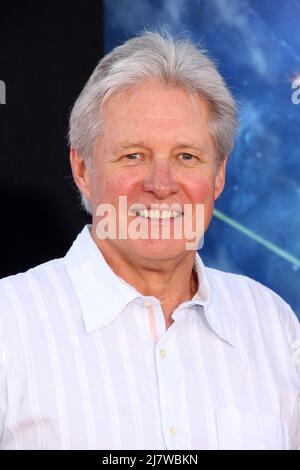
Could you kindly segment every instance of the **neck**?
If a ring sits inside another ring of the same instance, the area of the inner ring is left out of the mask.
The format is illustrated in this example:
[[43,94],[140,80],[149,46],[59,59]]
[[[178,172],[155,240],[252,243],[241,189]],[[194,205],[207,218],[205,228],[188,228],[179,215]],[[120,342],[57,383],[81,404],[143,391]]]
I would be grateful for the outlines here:
[[131,260],[122,256],[105,243],[100,244],[99,241],[97,244],[110,268],[120,277],[133,287],[144,296],[152,296],[159,299],[164,316],[167,328],[173,323],[171,316],[174,310],[182,303],[191,299],[197,291],[198,287],[198,283],[196,274],[193,269],[195,258],[195,252],[188,252],[178,259],[164,260]]

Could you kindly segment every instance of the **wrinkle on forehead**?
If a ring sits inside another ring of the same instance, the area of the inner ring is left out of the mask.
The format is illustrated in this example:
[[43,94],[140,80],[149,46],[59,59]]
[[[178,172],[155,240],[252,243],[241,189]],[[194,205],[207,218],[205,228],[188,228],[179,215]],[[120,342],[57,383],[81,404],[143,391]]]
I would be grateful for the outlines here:
[[[160,91],[170,92],[181,92],[183,96],[190,98],[191,108],[190,108],[193,113],[193,117],[203,113],[208,113],[210,108],[206,100],[197,92],[189,92],[182,87],[158,82],[146,81],[134,86],[126,87],[116,91],[105,100],[103,104],[102,110],[105,114],[108,112],[112,102],[121,100],[125,97],[128,105],[136,107],[138,110],[139,104],[139,94],[142,92],[147,90]],[[151,116],[163,119],[161,115],[161,109],[159,109],[159,103],[152,102],[149,95],[149,104],[148,109],[151,110]],[[168,119],[172,119],[171,115]],[[158,107],[156,107],[157,103]]]

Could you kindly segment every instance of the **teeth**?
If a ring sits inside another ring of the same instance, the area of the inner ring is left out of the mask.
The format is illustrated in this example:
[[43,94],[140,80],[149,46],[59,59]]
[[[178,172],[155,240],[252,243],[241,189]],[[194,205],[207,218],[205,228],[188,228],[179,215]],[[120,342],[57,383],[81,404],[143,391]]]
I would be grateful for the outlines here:
[[182,215],[180,211],[175,211],[165,210],[161,211],[157,209],[153,210],[143,209],[145,210],[137,210],[135,211],[136,215],[141,217],[153,219],[167,219],[174,218],[178,217]]

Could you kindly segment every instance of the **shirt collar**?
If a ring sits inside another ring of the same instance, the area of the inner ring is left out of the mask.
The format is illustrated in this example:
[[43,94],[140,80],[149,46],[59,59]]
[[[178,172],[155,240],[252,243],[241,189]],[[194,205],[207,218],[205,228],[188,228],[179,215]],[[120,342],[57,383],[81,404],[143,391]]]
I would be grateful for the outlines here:
[[83,318],[86,330],[89,333],[108,324],[132,301],[136,298],[142,295],[114,273],[105,260],[100,250],[97,246],[92,237],[90,231],[91,226],[87,224],[79,234],[65,257],[67,271],[72,283],[83,313]]
[[229,307],[220,294],[215,284],[212,276],[207,276],[208,268],[205,267],[198,251],[196,254],[194,268],[196,271],[198,279],[198,290],[192,300],[195,304],[200,306],[202,311],[209,326],[219,337],[227,342],[232,346],[235,344],[233,325],[232,318]]
[[[76,238],[65,257],[66,268],[83,313],[83,319],[87,334],[105,326],[112,321],[129,303],[142,296],[136,289],[114,273],[107,263],[92,237],[90,231],[92,225],[86,225]],[[197,305],[201,307],[200,313],[203,312],[210,327],[219,337],[233,345],[233,331],[228,310],[220,301],[219,297],[207,275],[206,269],[199,254],[197,252],[194,266],[198,279],[198,290],[193,299],[184,304],[191,305]]]

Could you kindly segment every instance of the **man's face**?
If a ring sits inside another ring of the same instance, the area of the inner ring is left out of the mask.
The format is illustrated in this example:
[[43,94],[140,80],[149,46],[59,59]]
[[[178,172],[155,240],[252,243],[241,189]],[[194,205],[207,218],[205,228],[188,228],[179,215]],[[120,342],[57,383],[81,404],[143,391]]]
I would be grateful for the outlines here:
[[[206,103],[201,99],[197,102],[193,101],[190,95],[181,89],[153,83],[149,83],[133,89],[115,93],[108,99],[103,108],[104,128],[103,136],[97,143],[94,158],[94,169],[88,177],[88,193],[93,209],[93,236],[100,247],[106,246],[118,251],[121,256],[137,261],[177,259],[188,254],[186,248],[187,238],[175,239],[174,234],[175,226],[183,216],[184,208],[186,204],[193,208],[193,227],[195,228],[196,204],[202,204],[204,208],[204,231],[208,226],[212,216],[214,201],[220,194],[223,188],[225,175],[225,160],[217,172],[215,146],[208,127],[208,111]],[[96,214],[97,206],[104,203],[114,205],[117,215],[124,218],[125,214],[119,214],[119,196],[126,196],[128,208],[135,205],[147,208],[176,205],[180,210],[171,214],[165,211],[166,219],[156,219],[158,213],[137,212],[127,217],[127,224],[142,222],[151,234],[151,227],[161,229],[164,224],[170,224],[170,239],[157,238],[133,239],[129,236],[125,239],[116,239],[97,240],[96,227],[100,219]]]

